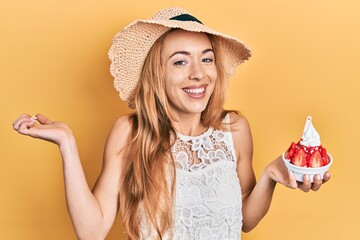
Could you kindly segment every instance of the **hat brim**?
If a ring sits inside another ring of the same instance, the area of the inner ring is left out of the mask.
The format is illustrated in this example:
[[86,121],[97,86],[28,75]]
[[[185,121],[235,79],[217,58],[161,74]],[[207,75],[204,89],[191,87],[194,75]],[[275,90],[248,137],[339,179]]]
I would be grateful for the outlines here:
[[114,87],[119,93],[120,98],[128,103],[131,108],[132,104],[131,94],[135,88],[140,76],[144,62],[148,53],[155,42],[159,37],[172,28],[182,29],[187,31],[208,33],[214,36],[219,40],[220,50],[224,66],[228,78],[234,74],[236,67],[251,56],[251,51],[244,43],[235,38],[218,32],[200,23],[189,21],[159,20],[137,20],[125,28],[114,37],[112,46],[109,51],[109,58],[111,61],[110,72],[114,79]]

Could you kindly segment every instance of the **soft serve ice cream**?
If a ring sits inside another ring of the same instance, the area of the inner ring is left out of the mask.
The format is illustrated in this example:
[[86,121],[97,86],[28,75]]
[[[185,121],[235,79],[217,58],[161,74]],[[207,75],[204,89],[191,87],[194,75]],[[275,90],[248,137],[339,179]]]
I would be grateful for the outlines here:
[[312,168],[321,167],[329,164],[330,160],[328,155],[326,149],[321,145],[320,136],[313,126],[312,121],[312,116],[307,117],[307,118],[301,140],[297,143],[292,142],[291,145],[285,153],[284,157],[288,160],[293,164],[298,166]]
[[316,130],[315,129],[312,123],[312,117],[310,116],[308,116],[305,124],[304,129],[301,140],[300,139],[300,144],[304,146],[310,147],[311,146],[315,147],[321,145],[320,136]]

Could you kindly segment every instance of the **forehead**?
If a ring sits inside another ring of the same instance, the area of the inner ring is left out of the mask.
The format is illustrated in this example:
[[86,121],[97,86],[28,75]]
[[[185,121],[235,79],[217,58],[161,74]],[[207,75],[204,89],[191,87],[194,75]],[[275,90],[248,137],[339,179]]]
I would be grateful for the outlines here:
[[210,48],[212,48],[212,45],[208,36],[206,33],[196,32],[192,32],[179,29],[177,29],[168,33],[165,39],[164,38],[163,50],[167,51],[176,50],[174,51],[180,50],[184,50],[198,48],[202,48],[202,50]]

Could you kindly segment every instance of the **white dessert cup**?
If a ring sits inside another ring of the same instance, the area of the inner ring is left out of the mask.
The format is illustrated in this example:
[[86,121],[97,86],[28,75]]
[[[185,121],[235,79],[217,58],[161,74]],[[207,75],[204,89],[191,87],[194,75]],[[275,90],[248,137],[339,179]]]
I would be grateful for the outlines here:
[[304,175],[306,174],[310,175],[309,176],[312,183],[314,180],[314,176],[318,174],[319,174],[322,179],[324,175],[331,165],[333,161],[332,157],[328,152],[327,154],[329,158],[329,162],[327,165],[320,167],[315,168],[305,167],[298,166],[291,163],[290,160],[285,158],[285,153],[283,153],[282,156],[282,158],[288,170],[293,172],[295,176],[297,181],[302,182],[303,182]]

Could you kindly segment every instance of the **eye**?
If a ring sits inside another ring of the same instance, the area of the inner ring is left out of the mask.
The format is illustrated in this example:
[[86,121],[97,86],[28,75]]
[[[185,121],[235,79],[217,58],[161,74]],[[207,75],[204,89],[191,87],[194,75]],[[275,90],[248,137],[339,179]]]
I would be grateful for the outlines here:
[[201,62],[210,63],[211,63],[215,60],[212,58],[205,58],[201,60],[203,61]]
[[187,62],[183,60],[179,60],[181,61],[177,61],[173,64],[176,66],[182,66],[186,65]]

